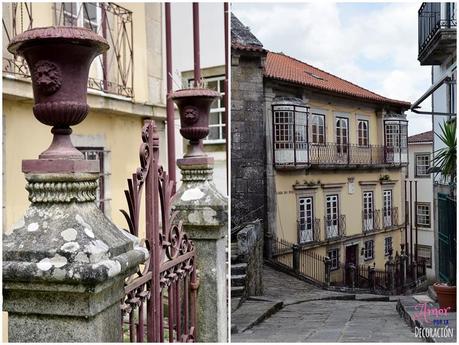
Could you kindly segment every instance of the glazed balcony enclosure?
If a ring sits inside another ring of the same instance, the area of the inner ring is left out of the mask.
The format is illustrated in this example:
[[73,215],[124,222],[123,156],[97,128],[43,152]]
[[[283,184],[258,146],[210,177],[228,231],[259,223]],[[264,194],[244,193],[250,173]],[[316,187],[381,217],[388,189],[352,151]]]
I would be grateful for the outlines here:
[[456,51],[456,38],[457,24],[456,3],[452,2],[446,3],[432,2],[422,4],[418,12],[418,59],[422,65],[437,65],[442,63],[446,57],[452,54]]
[[[311,116],[308,106],[304,104],[302,100],[294,98],[283,97],[277,99],[272,103],[273,125],[273,156],[276,169],[301,169],[314,167],[321,168],[341,168],[348,169],[365,167],[372,168],[400,167],[407,164],[408,160],[407,139],[407,122],[404,117],[399,114],[386,114],[382,120],[384,145],[371,145],[368,128],[368,121],[359,121],[358,128],[349,128],[349,119],[338,117],[331,119],[324,116]],[[326,142],[326,121],[329,127],[333,122],[335,142]],[[355,130],[358,134],[358,143],[351,143],[349,139],[349,132]]]

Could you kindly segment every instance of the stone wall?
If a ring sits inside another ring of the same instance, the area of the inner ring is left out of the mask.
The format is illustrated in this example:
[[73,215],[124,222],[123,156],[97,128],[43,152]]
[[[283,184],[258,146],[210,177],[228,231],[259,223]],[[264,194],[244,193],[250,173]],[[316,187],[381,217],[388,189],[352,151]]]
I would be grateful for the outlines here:
[[264,126],[263,65],[266,53],[245,52],[232,49],[232,81],[231,85],[232,99],[231,153],[232,161],[231,187],[232,193],[232,227],[245,222],[257,219],[265,219],[265,203],[266,197],[265,174],[266,154],[265,149]]
[[239,257],[242,262],[246,262],[247,266],[245,290],[245,295],[250,296],[259,296],[263,294],[262,274],[263,270],[263,223],[259,219],[245,226],[237,233],[237,238]]

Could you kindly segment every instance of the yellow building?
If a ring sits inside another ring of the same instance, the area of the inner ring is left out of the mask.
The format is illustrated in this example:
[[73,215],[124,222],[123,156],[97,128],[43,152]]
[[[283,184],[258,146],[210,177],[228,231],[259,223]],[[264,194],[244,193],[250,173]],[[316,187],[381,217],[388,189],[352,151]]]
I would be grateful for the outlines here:
[[386,98],[283,54],[267,52],[264,70],[265,123],[267,143],[267,232],[277,239],[299,245],[303,251],[313,252],[331,258],[331,281],[343,279],[340,269],[349,265],[371,265],[383,270],[391,250],[400,252],[400,244],[404,242],[404,175],[402,169],[407,165],[407,123],[404,111],[409,109],[409,103]]
[[95,60],[91,67],[88,86],[88,103],[91,109],[85,121],[73,128],[72,143],[84,153],[87,159],[100,159],[101,171],[98,201],[101,209],[120,227],[128,227],[118,209],[128,209],[123,192],[127,185],[126,181],[136,170],[140,163],[138,153],[144,119],[155,119],[160,135],[161,162],[167,162],[167,148],[165,138],[165,64],[163,60],[163,4],[156,3],[3,3],[3,176],[3,230],[8,231],[24,212],[28,204],[25,181],[21,172],[21,160],[35,158],[50,145],[52,137],[49,127],[43,125],[34,118],[32,112],[33,98],[29,71],[25,62],[9,53],[6,48],[12,37],[30,28],[57,25],[75,25],[90,28],[106,38],[110,45],[109,51]]

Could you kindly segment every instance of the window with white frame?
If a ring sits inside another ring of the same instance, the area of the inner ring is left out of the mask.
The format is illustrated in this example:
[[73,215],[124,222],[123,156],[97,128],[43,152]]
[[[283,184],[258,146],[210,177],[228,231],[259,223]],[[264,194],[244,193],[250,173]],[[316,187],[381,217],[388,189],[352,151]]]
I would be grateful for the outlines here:
[[[226,136],[225,130],[226,126],[225,119],[225,108],[224,97],[225,93],[224,86],[225,76],[217,76],[211,77],[203,78],[207,88],[216,91],[220,93],[221,97],[215,100],[212,104],[210,109],[209,118],[209,132],[208,136],[204,139],[204,143],[207,144],[224,143],[226,139],[225,134]],[[190,87],[194,85],[194,79],[189,79],[188,83]]]
[[313,235],[313,197],[301,197],[298,199],[299,207],[299,220],[298,218],[299,226],[299,244],[310,242],[314,240]]
[[293,111],[275,111],[274,114],[275,139],[275,149],[293,149]]
[[390,227],[393,225],[392,222],[392,190],[384,190],[383,193],[383,224],[384,228]]
[[359,120],[358,123],[358,145],[361,146],[368,146],[369,144],[369,122],[366,120]]
[[101,19],[100,8],[98,2],[62,2],[62,8],[65,26],[81,26],[89,29],[95,32],[98,32],[99,24]]
[[432,247],[427,245],[420,245],[418,244],[416,248],[417,250],[418,258],[425,260],[427,269],[428,268],[432,268]]
[[369,240],[364,242],[364,260],[370,260],[374,258],[374,240]]
[[400,145],[400,131],[399,133],[400,128],[399,124],[392,124],[388,123],[385,127],[385,132],[386,140],[385,142],[387,147],[399,147]]
[[340,259],[339,258],[339,249],[335,248],[336,249],[330,249],[328,252],[328,257],[329,257],[331,261],[331,265],[330,268],[331,270],[335,270],[339,268]]
[[417,226],[422,227],[430,227],[431,225],[431,216],[430,203],[426,202],[418,202],[416,205],[416,222]]
[[415,176],[418,177],[428,177],[431,175],[427,172],[430,166],[430,154],[428,153],[423,153],[421,154],[416,154],[415,157]]
[[363,193],[363,230],[366,231],[370,231],[374,230],[374,204],[373,193],[372,191],[368,191]]
[[386,237],[385,239],[384,246],[384,250],[385,256],[386,256],[390,255],[393,247],[392,246],[392,237]]
[[311,118],[311,131],[312,137],[311,139],[312,143],[321,144],[325,144],[326,137],[325,134],[325,115],[318,114],[312,113]]
[[83,153],[84,159],[89,160],[99,160],[99,178],[98,185],[96,193],[96,203],[101,211],[105,213],[106,209],[106,204],[111,200],[106,197],[106,179],[109,174],[105,169],[106,156],[108,152],[102,147],[77,147],[78,150]]

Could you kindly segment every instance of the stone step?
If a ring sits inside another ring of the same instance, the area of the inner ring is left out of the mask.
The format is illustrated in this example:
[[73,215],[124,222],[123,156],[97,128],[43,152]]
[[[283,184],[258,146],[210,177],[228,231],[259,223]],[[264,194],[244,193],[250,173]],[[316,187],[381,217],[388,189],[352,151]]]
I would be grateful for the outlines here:
[[244,286],[231,286],[231,297],[233,298],[242,296],[245,288]]
[[232,264],[231,267],[231,275],[238,275],[245,274],[247,270],[247,263],[239,263],[235,264]]
[[232,275],[231,278],[231,286],[245,286],[246,276],[245,274],[240,274],[242,275]]
[[236,254],[231,253],[231,262],[232,264],[236,264],[238,260],[238,255]]

